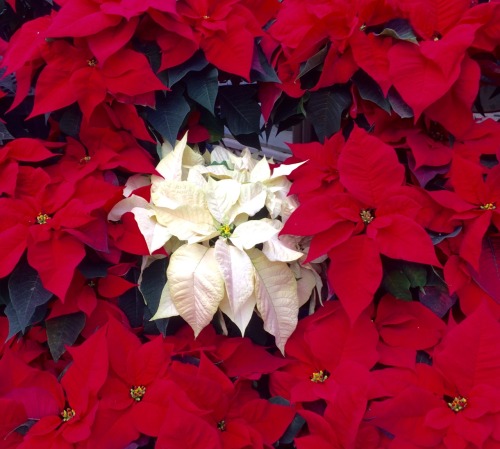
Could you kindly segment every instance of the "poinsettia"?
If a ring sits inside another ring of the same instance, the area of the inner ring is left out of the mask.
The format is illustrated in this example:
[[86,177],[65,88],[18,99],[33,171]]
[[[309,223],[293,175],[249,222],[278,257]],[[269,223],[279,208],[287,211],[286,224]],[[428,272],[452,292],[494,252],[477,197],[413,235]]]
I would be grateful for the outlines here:
[[288,341],[286,347],[287,358],[291,361],[286,366],[271,374],[271,393],[285,397],[296,403],[304,403],[321,399],[332,406],[329,415],[337,432],[337,438],[343,447],[352,447],[357,431],[365,410],[368,398],[369,377],[368,370],[376,363],[378,356],[376,349],[377,341],[377,333],[369,315],[365,312],[352,326],[339,301],[330,301],[312,315],[300,321],[296,331]]
[[[500,229],[500,213],[497,208],[500,203],[500,167],[498,166],[486,171],[479,164],[466,160],[458,155],[454,157],[450,174],[450,181],[453,191],[446,190],[431,192],[432,197],[442,205],[454,211],[453,219],[464,226],[464,234],[460,249],[460,256],[470,263],[474,269],[478,269],[479,258],[481,250],[481,242],[491,223]],[[486,178],[482,175],[486,174]]]
[[47,64],[38,77],[35,89],[35,102],[31,115],[32,116],[54,111],[77,102],[82,110],[84,117],[90,117],[95,108],[106,100],[108,94],[121,101],[136,102],[154,105],[154,90],[167,90],[162,82],[155,76],[146,58],[143,54],[127,48],[123,48],[104,61],[98,61],[84,40],[77,40],[74,45],[64,40],[56,40],[44,49],[43,56]]
[[424,365],[419,366],[415,376],[400,376],[407,381],[394,390],[390,399],[372,404],[369,414],[379,426],[395,435],[395,442],[417,448],[426,447],[433,447],[450,449],[460,447],[482,448],[499,446],[500,442],[498,431],[500,408],[497,403],[500,396],[499,374],[500,366],[500,356],[496,342],[500,336],[500,325],[491,315],[484,305],[458,325],[450,330],[441,343],[435,349],[432,366]]
[[[414,262],[439,265],[431,240],[419,222],[418,216],[422,207],[415,198],[411,188],[404,185],[404,166],[399,163],[394,149],[356,126],[341,151],[338,162],[339,182],[347,192],[318,195],[302,203],[285,224],[282,233],[313,236],[307,259],[312,260],[327,253],[330,260],[328,276],[331,286],[339,297],[351,319],[355,320],[371,301],[382,279],[382,264],[380,255]],[[357,282],[356,277],[360,271],[364,273],[363,282]]]
[[[157,443],[174,448],[193,447],[209,447],[215,449],[242,449],[248,447],[263,449],[270,448],[282,435],[294,416],[294,412],[291,408],[271,403],[261,398],[248,381],[237,381],[234,385],[227,376],[202,355],[198,366],[173,362],[169,373],[174,382],[186,392],[188,397],[199,410],[196,414],[185,410],[163,427]],[[190,432],[182,431],[187,425]]]
[[[278,167],[272,171],[265,157],[259,161],[252,158],[248,150],[237,156],[219,146],[210,153],[211,164],[206,166],[203,156],[187,147],[185,138],[172,149],[168,150],[156,169],[162,176],[152,176],[151,203],[134,194],[114,207],[110,215],[110,219],[116,219],[129,210],[134,214],[151,252],[168,243],[173,249],[167,272],[168,281],[163,291],[158,311],[153,318],[163,318],[179,314],[192,326],[196,335],[209,323],[219,307],[239,328],[243,334],[256,307],[262,316],[266,330],[275,335],[278,347],[282,350],[286,340],[295,327],[300,300],[295,275],[287,264],[301,258],[303,253],[294,247],[294,240],[286,241],[277,238],[283,224],[277,217],[286,218],[295,206],[293,198],[287,196],[290,184],[286,177],[298,164]],[[265,208],[270,219],[248,220]],[[311,290],[302,295],[307,300]],[[263,243],[262,251],[254,247]],[[208,244],[213,239],[217,239],[213,245]]]
[[85,256],[85,244],[99,251],[107,251],[106,225],[104,218],[97,211],[111,201],[118,192],[118,188],[98,178],[87,177],[77,182],[64,181],[54,182],[42,168],[21,167],[18,177],[18,186],[15,198],[0,198],[0,206],[3,212],[3,218],[0,228],[0,243],[4,257],[0,272],[0,276],[5,276],[11,272],[27,248],[28,263],[39,272],[44,286],[62,299],[66,296],[76,267]]

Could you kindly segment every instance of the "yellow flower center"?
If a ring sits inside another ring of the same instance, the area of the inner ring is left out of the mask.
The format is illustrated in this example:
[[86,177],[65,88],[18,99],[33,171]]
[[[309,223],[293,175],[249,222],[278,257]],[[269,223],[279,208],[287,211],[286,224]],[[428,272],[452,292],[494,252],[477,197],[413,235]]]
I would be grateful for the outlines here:
[[206,20],[210,19],[210,16],[209,15],[205,15],[201,17]]
[[235,226],[233,225],[223,224],[225,225],[221,225],[218,229],[219,234],[224,238],[229,238],[234,230]]
[[480,209],[483,210],[495,210],[496,208],[496,204],[493,202],[489,203],[486,203],[480,206]]
[[76,414],[75,410],[69,407],[68,407],[62,411],[61,414],[60,413],[63,422],[67,422],[74,418],[76,415]]
[[367,224],[371,223],[374,219],[375,218],[370,210],[364,209],[362,211],[361,209],[360,216],[361,218],[364,223]]
[[320,370],[318,371],[313,373],[310,377],[311,382],[318,383],[322,383],[326,381],[330,376],[330,373],[326,370]]
[[225,420],[222,420],[217,423],[217,429],[222,432],[224,432],[226,429],[226,425]]
[[87,63],[89,67],[93,67],[97,66],[98,63],[96,58],[94,58],[96,57],[92,58],[88,60],[87,59]]
[[81,164],[89,162],[91,160],[91,156],[88,156],[88,155],[80,159],[80,162]]
[[46,224],[48,220],[52,219],[51,218],[48,214],[42,214],[40,211],[36,218],[37,223],[40,224]]
[[138,402],[140,402],[142,399],[146,392],[146,387],[144,386],[133,386],[130,390],[130,394],[131,398]]
[[454,398],[452,402],[447,403],[451,410],[452,410],[456,413],[460,412],[462,410],[467,407],[468,403],[466,398],[459,396],[458,396]]

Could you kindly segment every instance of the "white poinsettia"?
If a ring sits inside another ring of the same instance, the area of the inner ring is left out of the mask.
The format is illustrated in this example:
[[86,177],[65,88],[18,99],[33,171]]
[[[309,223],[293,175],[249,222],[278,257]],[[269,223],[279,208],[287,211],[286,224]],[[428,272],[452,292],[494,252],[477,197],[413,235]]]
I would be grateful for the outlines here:
[[283,351],[286,341],[296,327],[298,310],[318,284],[314,274],[296,262],[304,255],[298,245],[298,238],[278,236],[284,221],[297,206],[294,198],[288,196],[291,183],[285,177],[301,164],[279,166],[272,169],[267,158],[256,160],[246,148],[239,156],[221,147],[216,147],[208,154],[203,155],[188,147],[185,138],[174,146],[164,145],[161,150],[162,158],[157,167],[158,175],[151,176],[151,201],[133,194],[134,187],[147,185],[143,178],[132,179],[126,187],[127,197],[115,206],[109,216],[109,220],[118,220],[124,212],[132,212],[151,252],[163,247],[171,251],[167,272],[167,283],[163,289],[158,309],[153,319],[181,315],[189,324],[197,336],[211,321],[219,308],[235,323],[243,335],[255,309],[261,315],[266,330],[275,336],[277,346]]

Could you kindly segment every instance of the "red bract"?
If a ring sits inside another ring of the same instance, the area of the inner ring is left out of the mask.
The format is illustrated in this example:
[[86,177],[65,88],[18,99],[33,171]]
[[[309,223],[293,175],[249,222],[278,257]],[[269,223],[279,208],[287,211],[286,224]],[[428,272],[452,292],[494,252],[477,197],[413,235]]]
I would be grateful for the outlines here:
[[[404,167],[398,161],[394,149],[359,128],[355,128],[351,134],[339,157],[338,166],[340,182],[348,192],[315,197],[300,205],[283,227],[282,233],[313,236],[307,260],[312,260],[327,252],[330,259],[328,277],[332,287],[339,297],[351,319],[355,320],[371,301],[382,279],[381,254],[393,258],[428,264],[439,265],[430,238],[416,219],[421,207],[408,187],[404,187]],[[364,273],[363,283],[354,279],[360,272]]]
[[105,337],[106,329],[101,329],[78,348],[71,348],[70,352],[73,358],[73,362],[61,379],[59,389],[54,395],[57,402],[57,410],[47,414],[38,421],[28,432],[19,448],[26,449],[60,448],[65,449],[73,448],[75,443],[86,441],[90,436],[97,409],[97,396],[108,374],[108,353]]
[[177,4],[177,11],[193,28],[201,49],[203,50],[208,61],[215,65],[216,67],[229,73],[238,75],[249,80],[255,38],[263,34],[260,26],[250,9],[248,9],[237,0],[179,0]]
[[57,155],[49,151],[48,146],[54,148],[60,147],[60,144],[53,144],[35,139],[27,138],[19,138],[7,143],[4,147],[0,149],[0,195],[5,194],[8,196],[14,196],[17,182],[17,176],[19,172],[19,162],[32,163],[41,162]]
[[80,134],[80,143],[69,136],[64,155],[56,166],[51,168],[68,180],[76,180],[96,171],[104,171],[118,168],[133,173],[155,173],[152,157],[137,142],[130,134],[124,131],[114,131],[103,128],[92,128],[82,127]]
[[84,116],[88,119],[96,107],[106,100],[108,94],[120,101],[154,104],[154,91],[167,89],[153,73],[145,56],[130,49],[122,49],[115,53],[103,62],[96,59],[94,55],[83,40],[78,40],[74,46],[63,40],[56,40],[48,46],[43,56],[47,64],[42,71],[37,81],[35,93],[35,104],[30,116],[34,116],[53,111],[77,102],[81,108]]
[[106,223],[97,211],[109,202],[116,194],[118,189],[104,181],[88,177],[77,183],[68,182],[52,183],[47,173],[40,168],[24,167],[19,176],[20,180],[16,198],[0,198],[0,206],[3,212],[3,218],[0,228],[0,243],[4,257],[0,273],[2,277],[10,273],[28,247],[28,263],[39,272],[44,286],[62,299],[66,296],[75,269],[85,255],[85,244],[99,251],[107,251]]
[[157,437],[165,420],[171,418],[168,414],[168,402],[180,397],[177,386],[166,378],[167,369],[170,363],[170,348],[164,344],[160,336],[145,345],[133,334],[116,321],[110,319],[107,337],[110,362],[110,373],[103,386],[94,429],[88,444],[97,448],[120,449],[144,434]]
[[338,302],[329,302],[313,315],[300,321],[295,332],[288,341],[285,348],[290,364],[271,374],[271,393],[289,398],[293,402],[303,403],[322,399],[328,404],[333,404],[329,416],[341,447],[351,447],[356,437],[358,427],[363,416],[368,398],[368,390],[369,382],[368,371],[378,359],[376,348],[378,337],[374,326],[367,314],[362,314],[352,326],[346,314]]
[[149,8],[175,15],[175,0],[157,0],[141,1],[133,0],[119,1],[71,0],[64,3],[56,15],[52,24],[48,30],[48,37],[87,37],[90,48],[97,59],[102,62],[125,46],[132,38],[139,22],[139,16],[146,12]]
[[442,343],[435,348],[433,366],[421,366],[414,383],[401,388],[394,398],[372,405],[369,415],[375,419],[375,423],[395,435],[397,442],[407,443],[409,448],[432,447],[454,449],[461,447],[480,448],[495,447],[499,445],[498,425],[500,416],[500,376],[500,354],[497,343],[500,336],[500,325],[491,315],[486,306],[482,306],[462,323],[449,331]]
[[430,350],[440,341],[446,330],[446,326],[442,320],[419,302],[407,302],[396,299],[389,295],[385,295],[378,304],[374,321],[380,336],[378,348],[380,356],[380,363],[390,366],[397,366],[410,368],[415,367],[417,350]]
[[[477,270],[478,268],[482,240],[490,225],[494,224],[500,230],[500,209],[496,209],[500,204],[500,167],[497,166],[487,171],[477,164],[456,156],[453,161],[451,172],[450,181],[454,191],[439,191],[431,193],[432,197],[442,205],[454,211],[453,218],[464,225],[464,237],[461,244],[459,254]],[[486,181],[483,175],[486,171]]]
[[[242,449],[248,447],[267,449],[282,436],[295,414],[291,408],[273,404],[259,398],[257,392],[251,388],[251,384],[245,381],[237,382],[234,386],[225,374],[213,365],[203,354],[198,367],[188,364],[172,363],[170,377],[176,384],[184,389],[192,402],[199,410],[196,414],[186,413],[180,415],[163,427],[157,444],[161,447],[183,448],[187,447],[200,448]],[[192,432],[181,431],[187,424],[192,428]]]

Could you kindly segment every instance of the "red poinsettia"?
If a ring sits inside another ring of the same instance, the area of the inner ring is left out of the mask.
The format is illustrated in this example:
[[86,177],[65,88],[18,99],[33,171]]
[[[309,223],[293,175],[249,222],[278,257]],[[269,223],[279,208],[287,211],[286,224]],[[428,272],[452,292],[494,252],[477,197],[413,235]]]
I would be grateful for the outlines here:
[[[500,337],[500,325],[491,315],[487,307],[482,306],[459,325],[451,329],[440,345],[435,348],[432,366],[420,365],[415,377],[398,375],[404,381],[394,390],[392,398],[372,404],[369,414],[375,423],[395,436],[394,442],[398,447],[419,448],[427,447],[448,449],[465,448],[492,448],[500,446],[500,436],[498,432],[500,420],[500,354],[497,342]],[[393,378],[399,374],[394,371]],[[384,377],[384,370],[379,374]]]
[[179,0],[177,4],[177,11],[193,28],[201,49],[203,50],[208,61],[215,65],[216,67],[229,73],[238,75],[249,80],[253,54],[254,39],[263,34],[261,27],[251,9],[249,9],[238,0]]
[[446,327],[443,321],[427,308],[418,302],[408,302],[397,299],[390,295],[385,295],[378,304],[374,321],[380,336],[378,347],[380,358],[380,363],[390,366],[406,367],[410,368],[415,367],[417,350],[430,350],[439,342],[445,333]]
[[[282,233],[313,236],[307,260],[312,260],[323,254],[328,254],[330,261],[328,278],[333,289],[340,299],[351,319],[355,320],[371,301],[382,279],[382,269],[381,254],[391,258],[435,265],[439,265],[431,240],[419,222],[418,216],[422,207],[416,200],[411,188],[403,186],[405,174],[403,165],[399,163],[393,148],[359,128],[355,127],[341,152],[338,162],[339,181],[347,192],[316,196],[301,204],[285,224]],[[363,283],[355,280],[363,272]]]
[[72,1],[57,2],[63,5],[55,16],[52,24],[48,30],[47,36],[53,38],[76,37],[86,37],[93,55],[102,63],[109,57],[124,47],[132,38],[139,23],[139,17],[150,9],[157,10],[175,16],[175,0],[152,0],[142,1],[132,0],[108,1],[104,2],[96,0],[70,0]]
[[108,351],[105,337],[106,329],[102,328],[78,347],[69,349],[73,359],[72,363],[61,379],[59,388],[54,394],[54,398],[57,403],[57,408],[43,417],[28,431],[19,449],[47,449],[51,448],[72,449],[75,443],[86,441],[90,436],[96,414],[98,401],[98,394],[108,374]]
[[454,211],[453,219],[457,220],[457,224],[463,224],[463,239],[461,243],[459,254],[477,270],[481,251],[481,241],[492,223],[500,231],[500,167],[497,166],[489,170],[485,169],[477,163],[469,161],[459,156],[455,155],[450,172],[450,181],[453,191],[446,190],[431,192],[432,197],[443,206]]
[[170,366],[169,377],[184,390],[191,401],[199,411],[195,414],[185,410],[164,425],[158,439],[158,445],[178,449],[189,447],[194,448],[200,447],[214,449],[243,449],[249,447],[267,449],[281,437],[294,416],[294,411],[289,407],[273,404],[259,397],[249,381],[238,381],[234,385],[228,377],[202,354],[199,366],[175,362]]
[[35,103],[30,117],[53,111],[77,102],[82,110],[84,117],[89,118],[96,107],[107,99],[108,94],[121,101],[154,105],[154,90],[166,90],[165,86],[154,74],[145,56],[131,49],[124,48],[115,53],[104,61],[98,61],[84,40],[77,40],[74,45],[64,40],[55,40],[45,50],[43,56],[47,64],[38,77],[35,89]]
[[97,211],[115,198],[119,191],[117,187],[97,178],[87,177],[77,182],[64,181],[60,182],[52,182],[48,174],[41,168],[22,167],[18,177],[18,187],[15,198],[0,198],[0,207],[3,213],[3,219],[0,225],[0,245],[4,258],[0,267],[0,276],[5,276],[11,272],[27,247],[29,264],[38,271],[45,287],[63,300],[66,296],[74,271],[85,255],[85,244],[99,251],[107,251],[106,222]]
[[351,447],[356,437],[357,431],[365,410],[369,394],[369,382],[368,371],[378,359],[376,348],[378,337],[374,326],[367,313],[360,316],[356,322],[351,325],[347,316],[338,301],[331,301],[312,315],[300,321],[295,332],[287,342],[285,350],[290,363],[283,368],[271,374],[270,387],[273,394],[283,396],[296,403],[312,402],[319,399],[333,405],[329,417],[335,428],[340,447]]
[[0,195],[14,196],[17,182],[17,176],[19,172],[19,163],[34,163],[44,161],[56,156],[58,154],[50,152],[49,148],[59,148],[62,144],[45,142],[36,139],[28,138],[19,138],[9,142],[5,146],[0,149]]

